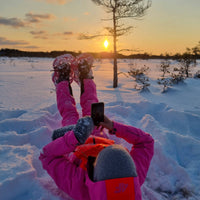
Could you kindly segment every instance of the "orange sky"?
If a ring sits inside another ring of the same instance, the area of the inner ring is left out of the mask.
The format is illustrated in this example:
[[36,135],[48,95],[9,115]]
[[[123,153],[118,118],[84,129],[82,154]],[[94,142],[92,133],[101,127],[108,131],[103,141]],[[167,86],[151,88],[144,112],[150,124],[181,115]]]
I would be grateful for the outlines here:
[[[97,7],[91,0],[19,0],[15,1],[11,0],[0,0],[0,48],[13,48],[30,51],[46,51],[59,50],[82,51],[91,51],[96,52],[105,51],[112,52],[112,37],[107,37],[110,44],[106,50],[103,44],[106,37],[101,37],[91,40],[79,40],[82,33],[89,35],[93,35],[106,34],[104,27],[111,25],[107,22],[100,19],[110,18],[101,7]],[[130,33],[119,38],[118,45],[118,50],[123,49],[133,49],[131,53],[138,52],[142,53],[146,52],[154,54],[167,53],[176,53],[185,51],[186,47],[194,47],[200,40],[200,28],[199,24],[200,14],[199,10],[200,6],[200,1],[194,0],[153,0],[152,5],[145,17],[141,20],[125,20],[122,22],[135,28]]]

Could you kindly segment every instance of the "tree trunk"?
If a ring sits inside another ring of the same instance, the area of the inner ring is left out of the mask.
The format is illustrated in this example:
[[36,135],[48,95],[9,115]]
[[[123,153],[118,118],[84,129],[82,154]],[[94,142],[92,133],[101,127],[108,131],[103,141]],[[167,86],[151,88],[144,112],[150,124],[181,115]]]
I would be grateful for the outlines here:
[[117,46],[116,41],[117,43],[116,36],[117,38],[116,31],[116,22],[115,11],[113,11],[113,42],[114,58],[113,73],[113,88],[119,87],[118,86],[118,79],[117,64]]

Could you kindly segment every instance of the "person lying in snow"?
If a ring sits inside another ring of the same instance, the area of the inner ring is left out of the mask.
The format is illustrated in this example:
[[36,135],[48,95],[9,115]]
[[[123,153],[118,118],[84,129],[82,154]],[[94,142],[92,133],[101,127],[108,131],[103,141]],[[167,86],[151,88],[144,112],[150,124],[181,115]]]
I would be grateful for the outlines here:
[[[94,126],[91,116],[91,104],[98,102],[96,90],[96,86],[93,80],[91,67],[93,59],[90,55],[82,54],[76,58],[68,54],[66,54],[56,58],[54,62],[54,74],[52,79],[56,87],[57,103],[58,109],[62,117],[62,123],[63,127],[54,131],[52,138],[53,141],[45,146],[39,158],[41,160],[43,167],[54,180],[58,187],[65,192],[75,200],[138,200],[142,199],[140,187],[144,183],[151,160],[153,156],[154,148],[154,141],[151,135],[137,128],[119,123],[111,120],[105,116],[104,122],[99,125],[109,130],[109,134],[115,134],[117,137],[122,138],[133,145],[130,152],[121,145],[114,144],[114,141],[109,139],[106,134],[101,132],[98,128]],[[74,79],[81,87],[80,103],[82,108],[82,113],[83,117],[79,119],[79,115],[76,109],[75,101],[72,94],[72,90],[70,84]]]

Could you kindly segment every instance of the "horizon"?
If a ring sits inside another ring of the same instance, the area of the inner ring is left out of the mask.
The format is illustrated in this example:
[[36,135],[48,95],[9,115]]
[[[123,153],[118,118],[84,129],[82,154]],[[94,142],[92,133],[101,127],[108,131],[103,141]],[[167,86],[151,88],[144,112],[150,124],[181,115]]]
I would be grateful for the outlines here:
[[[1,32],[0,37],[0,48],[17,49],[24,51],[41,51],[48,52],[52,51],[95,52],[106,52],[111,53],[112,49],[112,37],[101,37],[91,40],[79,40],[82,34],[93,35],[106,34],[103,27],[109,26],[110,22],[106,22],[100,19],[110,18],[103,8],[97,6],[90,0],[84,0],[84,5],[81,0],[19,0],[14,2],[11,0],[4,1],[0,0],[0,28]],[[185,0],[173,0],[165,1],[153,0],[152,5],[147,11],[147,13],[142,20],[136,20],[130,19],[121,21],[125,24],[134,26],[134,28],[129,34],[119,37],[118,50],[123,49],[132,49],[133,51],[127,53],[119,52],[125,55],[141,53],[142,54],[146,53],[156,55],[169,53],[170,54],[182,53],[188,48],[194,47],[200,40],[199,36],[200,28],[197,24],[200,17],[199,9],[200,3],[194,0],[189,1]],[[109,45],[106,49],[104,43],[107,38]]]
[[[24,54],[29,53],[42,53],[46,54],[55,53],[59,53],[58,55],[63,55],[61,53],[66,52],[64,53],[77,54],[86,53],[93,54],[93,56],[100,56],[97,54],[106,54],[101,56],[109,56],[113,54],[113,52],[102,51],[100,52],[92,52],[86,51],[88,52],[64,50],[59,51],[55,50],[49,51],[39,51],[23,50],[17,49],[1,48],[0,51],[5,52],[7,56],[12,55],[13,55],[14,52],[11,51],[18,51],[19,55],[22,55],[22,57],[24,52]],[[173,53],[175,54],[170,53],[170,54],[166,52],[165,54],[149,54],[146,52],[142,53],[135,53],[129,54],[117,53],[118,56],[122,56],[126,57],[133,56],[146,56],[144,55],[151,57],[169,57],[184,56],[185,53],[187,53],[187,52],[183,52],[183,54],[179,53]],[[199,58],[199,54],[197,54],[197,59]],[[3,54],[4,55],[0,55],[0,57],[5,55]]]

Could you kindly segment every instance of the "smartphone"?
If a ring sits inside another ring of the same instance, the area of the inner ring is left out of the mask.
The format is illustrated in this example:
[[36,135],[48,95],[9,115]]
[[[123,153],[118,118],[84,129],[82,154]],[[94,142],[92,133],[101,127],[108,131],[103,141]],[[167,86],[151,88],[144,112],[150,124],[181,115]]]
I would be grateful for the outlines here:
[[104,120],[104,103],[102,102],[98,102],[100,103],[92,103],[91,106],[91,116],[93,120],[94,124],[94,125],[98,126],[100,122],[103,122]]

